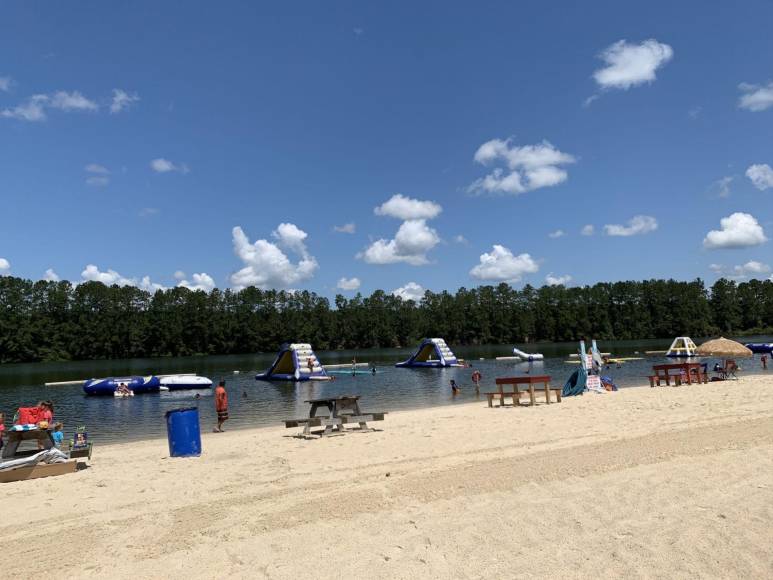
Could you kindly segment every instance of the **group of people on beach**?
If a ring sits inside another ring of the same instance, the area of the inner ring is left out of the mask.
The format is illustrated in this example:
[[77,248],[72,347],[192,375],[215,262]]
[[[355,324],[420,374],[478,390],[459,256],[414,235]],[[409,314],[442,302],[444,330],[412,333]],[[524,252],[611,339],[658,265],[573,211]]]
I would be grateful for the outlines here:
[[[54,413],[54,405],[52,401],[48,400],[42,400],[37,403],[36,407],[37,425],[41,428],[47,429],[52,428],[51,434],[55,447],[60,448],[62,444],[64,436],[63,431],[63,423],[59,422],[53,423]],[[0,449],[4,448],[4,441],[6,428],[5,425],[5,414],[0,411]],[[43,443],[38,441],[38,449],[43,449]]]

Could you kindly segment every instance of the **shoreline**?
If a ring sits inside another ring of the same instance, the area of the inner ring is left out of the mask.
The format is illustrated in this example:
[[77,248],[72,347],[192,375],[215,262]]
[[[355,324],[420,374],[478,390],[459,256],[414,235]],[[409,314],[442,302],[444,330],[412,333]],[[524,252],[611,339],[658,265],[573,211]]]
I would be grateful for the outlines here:
[[169,458],[165,439],[97,446],[89,468],[70,475],[2,485],[4,518],[0,526],[0,548],[9,551],[24,544],[28,558],[5,561],[5,576],[46,573],[51,546],[72,538],[79,549],[57,553],[57,573],[65,577],[248,577],[293,578],[308,571],[309,562],[329,562],[317,574],[325,579],[366,572],[373,578],[645,576],[764,577],[773,565],[773,549],[768,540],[773,524],[773,375],[704,385],[636,389],[566,398],[559,404],[489,409],[484,401],[390,413],[373,432],[306,440],[293,437],[299,430],[272,426],[202,434],[203,456],[196,458]]

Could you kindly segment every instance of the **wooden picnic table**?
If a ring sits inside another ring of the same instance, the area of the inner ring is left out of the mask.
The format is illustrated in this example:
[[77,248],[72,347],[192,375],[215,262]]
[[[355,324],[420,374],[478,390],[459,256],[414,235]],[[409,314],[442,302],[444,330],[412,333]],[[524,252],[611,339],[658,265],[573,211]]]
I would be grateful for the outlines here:
[[659,386],[661,381],[664,381],[669,387],[673,378],[676,386],[684,382],[691,385],[693,382],[704,383],[708,382],[708,374],[704,369],[704,363],[688,362],[677,363],[653,365],[654,375],[649,376],[650,384],[653,388],[656,384]]
[[[311,404],[308,418],[285,420],[286,428],[304,426],[303,435],[310,435],[312,427],[325,426],[324,431],[319,435],[330,435],[334,431],[343,432],[345,424],[358,423],[361,431],[368,431],[367,421],[379,421],[384,419],[385,412],[373,413],[362,413],[359,406],[360,395],[341,395],[341,396],[311,399],[304,402]],[[322,408],[326,408],[329,414],[325,416],[317,416],[317,411]]]
[[[499,398],[501,407],[504,403],[504,398],[508,396],[512,397],[513,405],[521,405],[520,400],[520,395],[528,392],[530,399],[529,407],[536,405],[535,390],[535,385],[542,385],[545,395],[545,400],[547,404],[551,404],[550,393],[552,390],[556,395],[557,402],[561,403],[561,388],[554,388],[550,386],[550,381],[551,377],[548,375],[524,375],[515,377],[502,377],[495,380],[497,387],[497,391],[489,393],[485,393],[488,400],[488,406],[493,407],[493,398]],[[512,391],[510,392],[503,390],[506,385],[512,386]],[[520,385],[527,385],[527,391],[520,391]]]
[[9,459],[14,457],[17,451],[19,444],[24,440],[36,440],[42,443],[43,449],[49,449],[55,445],[51,434],[51,430],[38,428],[29,430],[19,431],[11,429],[6,431],[7,439],[6,445],[2,448],[2,459]]

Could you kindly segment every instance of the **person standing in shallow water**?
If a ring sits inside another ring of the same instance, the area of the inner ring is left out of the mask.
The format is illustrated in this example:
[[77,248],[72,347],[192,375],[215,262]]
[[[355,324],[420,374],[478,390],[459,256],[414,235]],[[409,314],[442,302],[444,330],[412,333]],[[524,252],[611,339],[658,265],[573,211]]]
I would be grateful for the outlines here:
[[473,382],[476,393],[479,392],[480,384],[480,383],[482,376],[480,372],[476,369],[472,374],[472,382]]
[[217,415],[217,426],[214,430],[214,432],[223,432],[223,423],[229,418],[228,411],[228,397],[225,388],[225,381],[221,380],[215,389],[215,404]]

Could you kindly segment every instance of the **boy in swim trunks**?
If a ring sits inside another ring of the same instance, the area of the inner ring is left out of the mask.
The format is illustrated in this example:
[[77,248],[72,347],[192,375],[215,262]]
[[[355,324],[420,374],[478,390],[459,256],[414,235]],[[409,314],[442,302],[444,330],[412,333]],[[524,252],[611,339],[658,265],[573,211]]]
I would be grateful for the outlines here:
[[221,380],[215,389],[215,404],[217,415],[217,427],[213,430],[216,432],[223,432],[223,423],[229,418],[228,411],[228,400],[227,393],[225,389],[225,381]]

